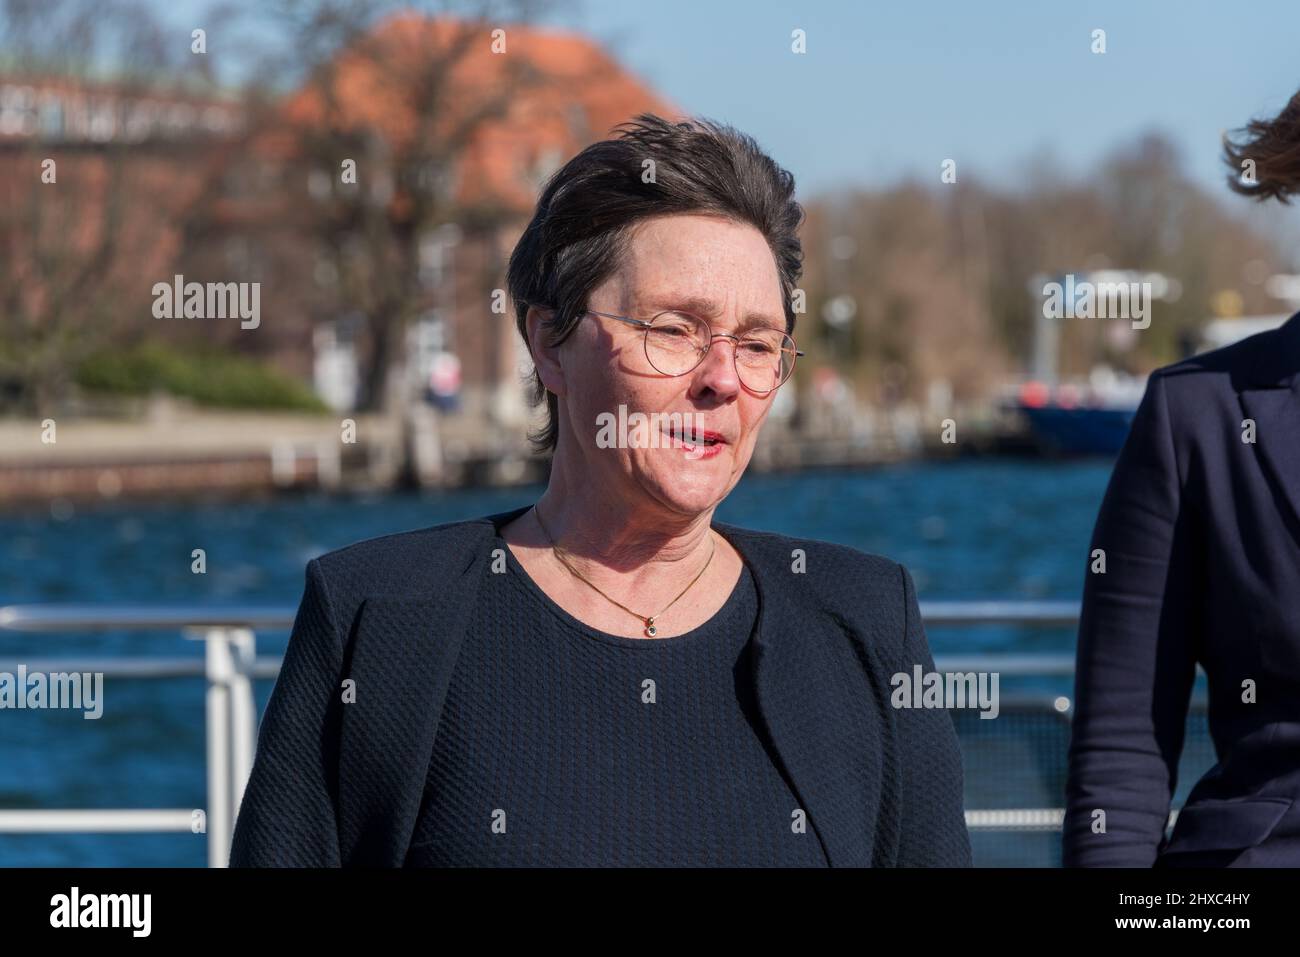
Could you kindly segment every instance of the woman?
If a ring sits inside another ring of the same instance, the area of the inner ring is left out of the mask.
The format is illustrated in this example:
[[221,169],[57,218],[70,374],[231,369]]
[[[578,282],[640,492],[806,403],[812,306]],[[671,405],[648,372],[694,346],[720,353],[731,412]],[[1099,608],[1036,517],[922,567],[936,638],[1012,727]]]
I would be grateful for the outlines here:
[[[1154,372],[1106,491],[1090,547],[1091,563],[1104,551],[1105,569],[1087,574],[1079,638],[1063,861],[1068,866],[1300,866],[1300,573],[1300,313],[1279,328]],[[1234,188],[1262,199],[1300,193],[1300,98],[1299,93],[1273,121],[1251,123],[1243,144],[1226,146]],[[1208,718],[1218,762],[1192,789],[1169,837],[1165,831],[1182,746],[1189,696],[1198,662],[1208,675]]]
[[536,442],[553,456],[549,485],[534,506],[503,514],[364,541],[315,558],[281,673],[260,729],[257,758],[237,822],[232,865],[491,865],[860,866],[970,865],[959,752],[951,717],[943,710],[895,711],[890,705],[890,676],[932,666],[911,577],[899,563],[842,546],[747,530],[713,521],[714,511],[742,476],[765,418],[794,365],[792,294],[802,266],[792,179],[750,140],[727,127],[642,116],[617,138],[588,147],[552,177],[511,260],[508,280],[548,418]]

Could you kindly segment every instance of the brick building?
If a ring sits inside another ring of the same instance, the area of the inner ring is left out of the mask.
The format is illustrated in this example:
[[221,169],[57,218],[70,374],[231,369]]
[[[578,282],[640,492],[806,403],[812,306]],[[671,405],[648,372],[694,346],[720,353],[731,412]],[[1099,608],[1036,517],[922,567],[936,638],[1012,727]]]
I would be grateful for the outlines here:
[[[349,44],[297,91],[279,100],[236,100],[213,93],[151,90],[80,79],[0,76],[0,161],[13,210],[37,182],[39,158],[53,156],[60,165],[60,189],[38,196],[42,209],[62,205],[81,236],[65,250],[76,266],[97,253],[97,241],[121,229],[111,265],[115,278],[85,291],[116,310],[110,323],[88,314],[83,324],[113,342],[160,334],[178,343],[206,339],[273,362],[291,375],[329,385],[327,399],[340,409],[368,399],[363,388],[376,363],[386,363],[390,388],[403,382],[416,394],[432,383],[446,404],[469,419],[517,432],[526,412],[520,375],[524,357],[510,309],[500,312],[508,254],[530,215],[541,184],[566,158],[640,112],[678,113],[587,37],[520,25],[500,28],[400,14]],[[257,330],[241,331],[237,323],[159,323],[148,313],[149,288],[175,273],[197,281],[259,282],[263,319]],[[40,301],[45,292],[13,263],[0,283]],[[28,220],[0,218],[0,241],[17,248],[30,236]],[[126,220],[109,216],[115,187],[130,181]],[[351,160],[352,181],[339,171]]]

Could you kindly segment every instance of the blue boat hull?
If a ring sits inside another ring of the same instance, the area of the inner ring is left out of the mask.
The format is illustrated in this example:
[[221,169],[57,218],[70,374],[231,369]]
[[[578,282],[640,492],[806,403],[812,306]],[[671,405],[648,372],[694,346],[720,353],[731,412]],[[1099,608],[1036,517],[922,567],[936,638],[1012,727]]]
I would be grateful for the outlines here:
[[1056,406],[1021,406],[1020,410],[1026,417],[1036,440],[1047,453],[1063,455],[1117,455],[1126,438],[1136,410],[1124,409],[1073,408]]

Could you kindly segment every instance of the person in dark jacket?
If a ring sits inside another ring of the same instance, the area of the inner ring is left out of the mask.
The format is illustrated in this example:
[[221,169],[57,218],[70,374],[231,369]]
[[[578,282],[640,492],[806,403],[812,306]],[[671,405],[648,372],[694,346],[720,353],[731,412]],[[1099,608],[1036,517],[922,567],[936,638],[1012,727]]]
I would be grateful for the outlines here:
[[[1079,636],[1063,853],[1065,866],[1300,866],[1300,586],[1300,317],[1297,313],[1279,328],[1158,370],[1152,375],[1104,497],[1092,538]],[[1226,148],[1235,188],[1250,195],[1284,198],[1300,190],[1300,98],[1299,93],[1277,119],[1250,124],[1246,142]],[[1194,786],[1166,836],[1192,685],[1198,663],[1208,678],[1208,719],[1218,762]]]
[[952,716],[941,707],[895,708],[894,676],[934,671],[910,572],[895,561],[841,546],[716,523],[713,512],[742,476],[776,392],[789,379],[795,360],[793,296],[802,265],[793,179],[745,136],[724,125],[643,116],[577,155],[551,178],[511,259],[508,280],[518,326],[534,361],[534,400],[546,408],[537,446],[554,454],[548,487],[534,505],[508,513],[366,540],[312,559],[283,666],[260,727],[256,760],[241,803],[230,862],[235,866],[970,866],[961,763]]

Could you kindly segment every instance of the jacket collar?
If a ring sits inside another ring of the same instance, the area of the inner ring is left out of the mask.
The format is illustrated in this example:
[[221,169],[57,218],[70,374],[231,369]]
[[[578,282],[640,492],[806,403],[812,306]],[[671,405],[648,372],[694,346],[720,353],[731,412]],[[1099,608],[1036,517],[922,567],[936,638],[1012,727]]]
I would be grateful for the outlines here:
[[[339,823],[344,861],[373,866],[401,866],[416,821],[424,776],[451,675],[483,576],[492,562],[488,543],[503,527],[530,509],[531,505],[453,526],[464,558],[457,573],[433,594],[419,598],[368,596],[350,662],[350,675],[356,679],[359,702],[366,689],[383,688],[386,699],[419,703],[411,709],[344,709],[341,743],[340,803],[355,819]],[[873,714],[859,696],[846,701],[829,693],[824,652],[813,605],[795,583],[788,539],[717,522],[712,526],[735,546],[753,575],[760,605],[753,634],[750,677],[761,717],[780,764],[831,866],[869,866],[889,851],[874,847],[875,822],[867,819],[868,810],[883,803],[878,784],[845,775],[846,760],[867,768],[881,765],[886,731],[862,735],[860,726],[844,720],[845,713]],[[426,633],[438,629],[429,655],[394,655],[384,636]],[[878,719],[889,723],[892,715],[882,706]],[[391,746],[376,750],[374,741],[392,742]],[[864,654],[875,655],[864,641]],[[874,661],[874,674],[884,673]],[[845,686],[831,682],[841,694]]]

